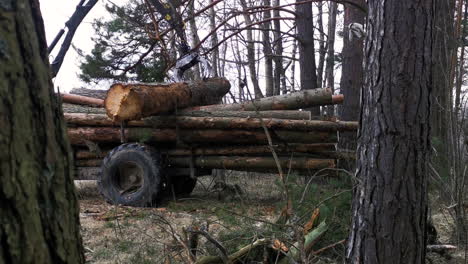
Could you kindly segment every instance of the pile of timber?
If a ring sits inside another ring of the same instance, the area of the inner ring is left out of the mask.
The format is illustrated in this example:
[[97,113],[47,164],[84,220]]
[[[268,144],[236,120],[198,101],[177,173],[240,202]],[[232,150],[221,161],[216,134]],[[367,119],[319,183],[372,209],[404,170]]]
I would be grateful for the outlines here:
[[[335,167],[337,159],[352,158],[352,154],[336,152],[337,134],[342,131],[357,131],[357,122],[348,122],[338,121],[334,118],[312,117],[309,112],[297,110],[314,106],[338,104],[343,101],[343,95],[333,95],[330,89],[318,89],[265,98],[236,104],[222,104],[206,105],[211,102],[218,102],[229,90],[229,82],[221,78],[217,78],[193,83],[159,84],[115,84],[109,90],[103,104],[107,114],[91,112],[65,112],[64,116],[68,126],[68,136],[74,150],[75,164],[79,169],[85,167],[99,167],[102,159],[112,148],[118,146],[122,140],[126,142],[140,142],[153,146],[164,155],[167,166],[175,168],[190,168],[227,169],[266,172],[277,172],[278,163],[284,170],[311,171]],[[272,150],[277,154],[277,159],[273,159]]]

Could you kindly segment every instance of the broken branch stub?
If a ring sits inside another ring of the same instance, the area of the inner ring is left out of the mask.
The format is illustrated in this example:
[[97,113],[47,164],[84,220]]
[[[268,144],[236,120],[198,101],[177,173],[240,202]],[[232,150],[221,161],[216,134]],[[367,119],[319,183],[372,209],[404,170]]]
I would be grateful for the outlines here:
[[108,92],[104,102],[107,114],[113,121],[118,121],[137,120],[149,116],[160,114],[173,112],[176,108],[182,108],[217,103],[230,90],[230,83],[224,78],[212,78],[206,80],[189,83],[155,84],[124,84],[120,83],[112,85]]

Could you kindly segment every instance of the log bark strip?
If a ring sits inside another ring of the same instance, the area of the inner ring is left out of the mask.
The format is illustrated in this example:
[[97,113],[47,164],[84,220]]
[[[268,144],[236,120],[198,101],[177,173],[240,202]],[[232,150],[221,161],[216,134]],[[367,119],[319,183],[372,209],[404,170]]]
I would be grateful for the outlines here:
[[[198,129],[194,130],[190,130],[182,129],[178,131],[174,129],[133,128],[126,128],[125,133],[126,137],[129,142],[175,142],[179,140],[185,143],[232,144],[268,144],[267,138],[264,132],[260,130],[251,131],[243,130]],[[72,145],[86,145],[86,140],[98,143],[113,143],[120,142],[120,129],[108,127],[81,127],[79,128],[68,128],[68,137]],[[270,130],[273,141],[276,143],[302,143],[306,144],[315,143],[333,143],[337,141],[337,137],[336,133],[320,132],[304,132],[280,130]]]
[[193,107],[179,112],[182,114],[186,111],[256,111],[279,110],[293,110],[315,106],[338,104],[343,102],[344,98],[342,95],[332,95],[331,89],[327,88],[307,90],[288,94],[253,100],[238,104],[212,105]]
[[104,100],[95,98],[78,95],[68,94],[56,94],[61,97],[62,101],[62,102],[67,103],[73,104],[84,105],[95,107],[103,107],[104,105]]
[[[358,126],[358,122],[329,121],[309,120],[296,120],[274,119],[244,118],[220,117],[181,117],[169,116],[167,117],[150,117],[143,120],[132,121],[128,122],[127,126],[132,127],[176,128],[176,124],[179,128],[194,129],[262,129],[264,125],[268,129],[280,129],[298,131],[325,131],[329,132],[342,131],[357,131]],[[74,114],[64,113],[67,124],[75,124],[81,126],[111,126],[115,123],[105,115],[93,114]]]
[[203,81],[198,81],[191,83],[153,84],[122,84],[120,83],[112,85],[108,92],[104,103],[108,115],[113,121],[137,120],[148,116],[172,112],[177,108],[184,108],[192,106],[211,104],[220,100],[230,90],[230,84],[225,78],[213,78]]
[[[271,157],[253,157],[231,156],[195,156],[193,158],[194,166],[198,168],[223,169],[239,170],[258,169],[275,169],[277,166],[274,159]],[[280,157],[279,161],[282,167],[286,169],[288,168],[293,169],[310,169],[315,170],[327,168],[335,168],[335,160],[331,159],[318,159],[303,157],[296,157],[292,158]],[[181,157],[167,157],[167,163],[170,167],[185,168],[189,168],[192,157],[183,156]],[[91,159],[89,160],[75,160],[75,165],[78,167],[97,167],[101,165],[102,159]]]

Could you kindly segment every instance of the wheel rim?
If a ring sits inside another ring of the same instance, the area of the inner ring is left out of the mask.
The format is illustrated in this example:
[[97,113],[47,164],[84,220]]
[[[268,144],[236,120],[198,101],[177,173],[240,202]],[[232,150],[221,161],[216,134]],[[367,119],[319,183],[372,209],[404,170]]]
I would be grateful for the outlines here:
[[143,187],[144,183],[144,176],[143,178],[144,173],[143,168],[134,162],[124,162],[118,165],[114,179],[114,184],[118,191],[122,195],[129,195],[137,192]]

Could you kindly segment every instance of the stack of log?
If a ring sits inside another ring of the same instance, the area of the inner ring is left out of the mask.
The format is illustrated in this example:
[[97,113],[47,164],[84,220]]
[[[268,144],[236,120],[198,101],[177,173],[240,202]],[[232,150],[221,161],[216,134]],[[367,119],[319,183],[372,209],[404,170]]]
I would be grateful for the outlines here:
[[[318,89],[265,98],[237,104],[207,104],[219,101],[229,90],[229,82],[221,78],[217,78],[193,83],[159,84],[115,84],[109,89],[104,104],[107,114],[93,113],[65,113],[69,139],[74,149],[76,167],[98,167],[108,151],[122,142],[140,142],[153,146],[164,155],[166,163],[169,167],[182,168],[206,168],[269,172],[275,172],[279,163],[284,170],[312,171],[335,167],[336,159],[352,157],[350,154],[336,152],[337,135],[341,131],[357,131],[357,122],[348,122],[338,121],[334,118],[311,117],[310,112],[297,110],[309,107],[341,103],[344,98],[340,95],[332,95],[331,89]],[[277,154],[278,159],[273,159],[272,150]]]

